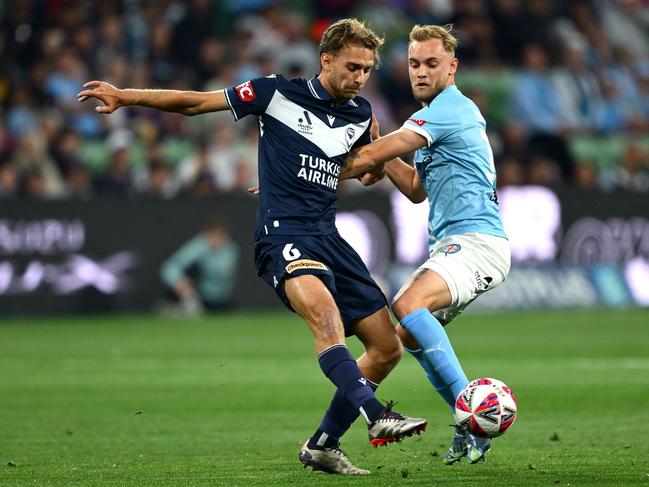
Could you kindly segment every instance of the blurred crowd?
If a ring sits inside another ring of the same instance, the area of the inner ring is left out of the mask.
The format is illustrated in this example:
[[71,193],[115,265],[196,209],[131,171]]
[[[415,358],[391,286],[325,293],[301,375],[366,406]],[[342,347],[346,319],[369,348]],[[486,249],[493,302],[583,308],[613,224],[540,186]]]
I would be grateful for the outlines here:
[[226,191],[243,191],[256,183],[257,128],[254,119],[235,123],[228,112],[191,117],[140,108],[123,108],[108,117],[94,113],[92,102],[79,103],[76,96],[85,81],[100,78],[121,87],[215,90],[271,73],[310,77],[319,71],[317,44],[324,29],[335,19],[355,15],[387,38],[381,68],[373,73],[362,94],[371,102],[384,134],[397,128],[418,107],[412,98],[407,71],[407,34],[414,23],[454,24],[460,41],[458,87],[478,104],[486,118],[500,185],[539,184],[610,190],[649,191],[649,4],[641,0],[319,0],[307,1],[271,0],[130,0],[94,2],[78,0],[10,0],[0,3],[0,197],[83,198],[99,195],[175,197],[181,195],[209,195]]

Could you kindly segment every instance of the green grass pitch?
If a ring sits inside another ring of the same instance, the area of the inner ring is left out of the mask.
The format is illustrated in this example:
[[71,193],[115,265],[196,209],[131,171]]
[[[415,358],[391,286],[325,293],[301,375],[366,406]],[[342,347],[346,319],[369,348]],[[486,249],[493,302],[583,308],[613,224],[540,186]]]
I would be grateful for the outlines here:
[[[378,391],[379,398],[399,400],[398,411],[429,418],[427,433],[378,450],[369,446],[364,425],[357,422],[344,439],[343,447],[353,462],[372,471],[369,477],[355,478],[318,474],[302,469],[297,457],[299,446],[315,429],[334,389],[318,369],[308,328],[290,312],[218,315],[196,321],[131,316],[4,320],[0,325],[0,486],[99,486],[146,486],[397,485],[584,485],[649,485],[649,311],[635,310],[463,316],[448,329],[469,377],[492,376],[506,381],[518,397],[519,413],[516,423],[503,437],[496,440],[485,464],[444,466],[440,461],[451,439],[451,416],[411,357],[406,357]],[[355,338],[349,342],[355,353],[361,349]]]

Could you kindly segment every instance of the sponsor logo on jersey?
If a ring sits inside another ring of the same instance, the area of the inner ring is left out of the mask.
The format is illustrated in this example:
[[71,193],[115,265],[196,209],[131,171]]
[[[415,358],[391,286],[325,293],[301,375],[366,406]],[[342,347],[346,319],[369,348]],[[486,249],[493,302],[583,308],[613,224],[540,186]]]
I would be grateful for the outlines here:
[[303,135],[309,135],[309,136],[313,135],[313,124],[310,115],[308,111],[304,110],[302,115],[298,119],[298,132]]
[[303,112],[303,119],[302,117],[298,118],[298,122],[301,124],[303,124],[306,120],[306,122],[308,125],[312,125],[312,122],[309,114],[305,109]]
[[300,168],[297,174],[297,177],[311,182],[323,185],[335,191],[339,181],[338,177],[341,169],[340,165],[331,161],[313,156],[304,154],[300,154]]
[[255,99],[256,95],[252,86],[251,81],[247,81],[235,87],[236,92],[241,101],[245,102],[249,102]]
[[493,280],[493,278],[488,276],[482,277],[480,273],[477,270],[474,275],[475,275],[476,282],[477,286],[478,287],[477,292],[482,292],[486,291]]
[[459,244],[450,244],[445,247],[442,251],[445,255],[454,254],[460,251],[461,249],[461,245]]
[[287,265],[285,269],[287,273],[291,274],[293,272],[297,270],[328,270],[326,266],[320,262],[307,259],[301,259],[292,262]]
[[427,122],[425,120],[410,118],[407,120],[411,121],[417,125],[421,127],[422,126]]

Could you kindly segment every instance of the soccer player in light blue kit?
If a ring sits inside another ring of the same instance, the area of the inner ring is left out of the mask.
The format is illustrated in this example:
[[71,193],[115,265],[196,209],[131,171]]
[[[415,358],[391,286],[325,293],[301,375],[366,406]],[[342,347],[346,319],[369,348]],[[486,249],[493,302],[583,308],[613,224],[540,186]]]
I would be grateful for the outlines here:
[[[407,350],[418,360],[431,383],[453,411],[455,400],[468,381],[443,327],[459,315],[476,297],[503,282],[510,269],[510,247],[499,215],[493,155],[485,132],[486,124],[476,105],[459,91],[453,80],[459,63],[455,55],[457,41],[452,34],[452,26],[414,26],[409,37],[409,72],[413,93],[423,108],[412,115],[400,129],[351,153],[342,177],[360,177],[365,186],[374,183],[385,173],[400,191],[412,201],[418,204],[428,198],[430,209],[428,225],[430,258],[416,271],[398,293],[392,304],[392,310],[399,320],[398,333]],[[445,464],[452,464],[466,457],[472,464],[482,460],[490,445],[490,440],[475,437],[457,426],[452,445],[444,458]],[[398,155],[415,151],[415,168],[400,160]]]

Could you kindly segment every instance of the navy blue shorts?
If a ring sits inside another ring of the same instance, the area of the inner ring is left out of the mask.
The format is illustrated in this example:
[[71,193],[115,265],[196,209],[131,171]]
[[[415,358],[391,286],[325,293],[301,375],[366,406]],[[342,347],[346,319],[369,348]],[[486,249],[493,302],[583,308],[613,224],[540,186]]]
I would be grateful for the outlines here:
[[264,281],[274,288],[278,296],[289,309],[293,310],[284,292],[284,281],[289,278],[306,274],[319,276],[333,296],[340,312],[347,336],[353,335],[352,325],[358,320],[372,314],[387,305],[387,300],[383,293],[371,277],[367,268],[361,258],[354,250],[338,233],[321,236],[268,236],[255,243],[255,262],[257,273]]

